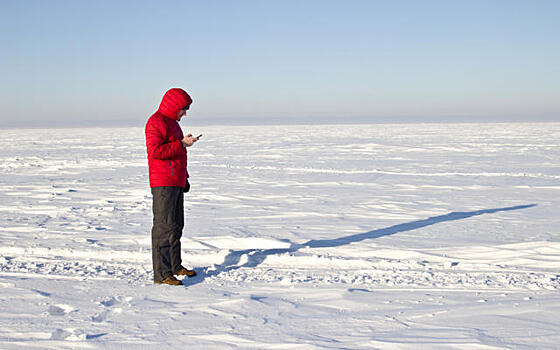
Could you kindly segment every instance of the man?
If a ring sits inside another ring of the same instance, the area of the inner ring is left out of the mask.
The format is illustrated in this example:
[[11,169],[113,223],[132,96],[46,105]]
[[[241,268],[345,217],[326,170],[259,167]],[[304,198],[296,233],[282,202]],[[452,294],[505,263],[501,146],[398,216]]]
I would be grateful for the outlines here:
[[183,90],[179,88],[173,88],[166,92],[157,111],[147,121],[145,131],[149,170],[149,178],[153,201],[152,255],[154,275],[154,284],[182,285],[182,281],[177,279],[174,275],[181,275],[191,277],[196,275],[195,271],[187,269],[181,265],[181,247],[180,240],[184,225],[183,192],[188,192],[190,187],[188,179],[186,147],[192,146],[198,139],[189,134],[185,138],[178,122],[185,116],[192,102],[191,97]]

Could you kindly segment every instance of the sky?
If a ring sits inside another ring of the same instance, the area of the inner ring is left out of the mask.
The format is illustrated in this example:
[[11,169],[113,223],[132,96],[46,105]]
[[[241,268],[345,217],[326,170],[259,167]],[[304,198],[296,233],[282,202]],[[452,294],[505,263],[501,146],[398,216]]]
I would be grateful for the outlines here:
[[377,122],[439,122],[560,121],[560,1],[487,1],[374,1],[286,0],[282,1],[216,0],[193,1],[65,1],[0,0],[0,127],[25,126],[142,125],[156,109],[167,88],[178,87],[186,89],[194,99],[187,121],[196,124],[235,124]]

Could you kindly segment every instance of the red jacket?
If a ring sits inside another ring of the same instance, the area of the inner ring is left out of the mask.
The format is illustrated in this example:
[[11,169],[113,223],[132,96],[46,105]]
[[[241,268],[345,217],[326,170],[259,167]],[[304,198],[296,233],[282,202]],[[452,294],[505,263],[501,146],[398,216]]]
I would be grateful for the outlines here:
[[163,98],[158,110],[149,118],[146,124],[145,129],[148,163],[149,167],[149,177],[150,187],[168,186],[181,187],[185,186],[188,178],[187,163],[187,153],[181,142],[184,136],[177,120],[177,116],[180,110],[193,102],[190,96],[182,89],[175,88],[167,91]]

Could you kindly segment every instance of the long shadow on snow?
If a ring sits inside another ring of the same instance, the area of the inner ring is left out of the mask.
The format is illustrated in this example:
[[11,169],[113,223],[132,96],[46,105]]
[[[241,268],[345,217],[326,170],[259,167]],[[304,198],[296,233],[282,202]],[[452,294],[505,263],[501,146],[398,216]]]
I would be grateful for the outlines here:
[[[537,204],[524,205],[509,207],[489,209],[467,212],[453,212],[443,215],[396,225],[384,228],[373,230],[363,233],[341,237],[333,239],[317,240],[311,240],[302,244],[291,243],[290,248],[262,249],[250,249],[234,251],[230,252],[225,258],[223,263],[219,265],[215,265],[215,269],[207,271],[185,281],[187,286],[197,284],[203,282],[205,278],[218,275],[223,272],[227,272],[246,267],[255,267],[261,264],[265,260],[267,256],[278,254],[291,253],[295,252],[302,248],[308,247],[313,248],[336,247],[362,241],[368,239],[373,239],[398,233],[413,230],[443,222],[464,219],[484,214],[488,214],[505,211],[524,209],[536,206]],[[239,266],[242,256],[246,256],[247,262]]]

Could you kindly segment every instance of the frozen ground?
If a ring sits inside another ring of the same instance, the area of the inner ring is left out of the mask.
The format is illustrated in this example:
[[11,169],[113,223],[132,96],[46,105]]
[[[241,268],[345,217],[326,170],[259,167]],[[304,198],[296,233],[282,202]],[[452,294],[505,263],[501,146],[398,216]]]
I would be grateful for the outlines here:
[[560,124],[473,124],[284,126],[183,128],[204,137],[189,151],[192,191],[186,198],[186,228],[182,242],[184,263],[198,270],[200,277],[186,281],[186,287],[152,285],[150,245],[151,205],[142,128],[102,129],[0,130],[0,348],[219,349],[556,349],[560,343]]

